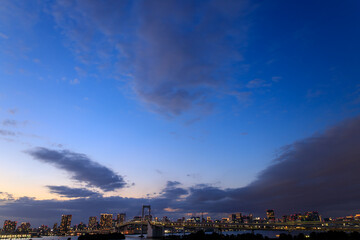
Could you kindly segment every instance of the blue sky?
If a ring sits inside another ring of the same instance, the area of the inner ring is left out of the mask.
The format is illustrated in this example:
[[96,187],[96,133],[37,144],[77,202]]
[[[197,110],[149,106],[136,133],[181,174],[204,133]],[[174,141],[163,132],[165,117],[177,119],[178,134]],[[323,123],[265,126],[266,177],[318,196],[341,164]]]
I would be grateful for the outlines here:
[[[13,196],[4,198],[10,205],[26,196],[36,201],[75,201],[54,191],[49,186],[63,186],[94,191],[106,198],[112,196],[142,200],[147,197],[157,199],[168,189],[174,187],[167,181],[176,181],[185,189],[202,186],[220,190],[239,189],[254,184],[274,163],[274,159],[283,154],[284,147],[323,132],[327,129],[359,114],[359,52],[360,32],[357,26],[359,22],[359,1],[319,1],[176,1],[4,1],[0,9],[0,156],[3,173],[0,177],[0,191]],[[80,158],[103,167],[115,180],[115,187],[110,191],[98,182],[80,177],[82,173],[72,171],[69,166]],[[45,154],[60,154],[71,164],[65,166]],[[178,207],[178,212],[195,211],[199,208]],[[2,218],[18,215],[0,211]],[[250,208],[236,211],[257,211]],[[116,211],[105,207],[101,211]],[[223,208],[213,213],[225,212]]]

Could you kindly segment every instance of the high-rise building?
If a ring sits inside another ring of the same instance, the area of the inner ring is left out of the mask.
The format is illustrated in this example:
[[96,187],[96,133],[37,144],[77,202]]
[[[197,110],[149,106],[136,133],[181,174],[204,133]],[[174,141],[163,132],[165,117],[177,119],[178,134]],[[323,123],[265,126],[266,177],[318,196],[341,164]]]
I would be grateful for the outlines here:
[[231,214],[230,213],[229,218],[231,222],[235,222],[236,220],[236,214]]
[[65,233],[69,231],[70,229],[72,217],[72,215],[62,215],[62,217],[60,227],[60,232]]
[[242,222],[242,213],[236,213],[236,221],[238,222]]
[[41,225],[38,229],[39,234],[42,235],[48,235],[51,230],[47,225]]
[[86,225],[82,222],[81,222],[77,225],[75,225],[74,229],[76,229],[78,231],[82,231],[86,229]]
[[89,217],[88,229],[91,230],[95,230],[97,229],[98,221],[97,223],[97,218],[96,216],[93,216]]
[[55,235],[56,234],[59,232],[58,224],[56,223],[54,223],[52,231]]
[[113,214],[101,214],[100,221],[100,227],[103,229],[111,229],[113,225],[112,223],[113,221]]
[[116,222],[119,224],[121,224],[125,222],[126,220],[126,213],[119,213],[118,215],[117,213],[117,218]]
[[270,209],[269,208],[266,212],[267,220],[270,221],[275,221],[275,215],[274,210]]
[[306,217],[305,216],[306,221],[320,221],[320,218],[318,212],[314,211],[310,212],[307,212],[305,213]]
[[15,232],[17,223],[16,221],[6,220],[4,221],[3,230],[4,232],[9,233]]
[[18,231],[21,233],[27,233],[29,231],[30,227],[30,223],[28,222],[22,222],[18,228]]

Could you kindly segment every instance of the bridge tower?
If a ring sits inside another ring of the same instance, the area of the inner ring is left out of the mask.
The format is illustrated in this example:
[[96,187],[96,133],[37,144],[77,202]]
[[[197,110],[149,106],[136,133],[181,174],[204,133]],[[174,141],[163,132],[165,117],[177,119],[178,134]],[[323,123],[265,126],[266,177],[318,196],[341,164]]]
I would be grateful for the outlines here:
[[149,205],[143,205],[142,208],[142,217],[141,222],[142,220],[141,229],[141,236],[139,237],[143,238],[144,237],[143,232],[143,222],[145,219],[144,220],[145,214],[144,216],[145,210],[146,209],[148,209],[148,215],[150,219],[151,213],[151,206]]

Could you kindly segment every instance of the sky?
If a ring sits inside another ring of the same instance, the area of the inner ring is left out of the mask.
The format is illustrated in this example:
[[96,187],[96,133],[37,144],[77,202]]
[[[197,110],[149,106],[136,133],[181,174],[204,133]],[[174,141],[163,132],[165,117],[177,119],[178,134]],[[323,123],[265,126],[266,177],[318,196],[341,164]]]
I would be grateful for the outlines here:
[[90,215],[126,212],[129,217],[140,214],[142,204],[151,204],[154,215],[175,217],[203,212],[216,218],[234,212],[264,216],[266,209],[274,209],[277,217],[291,213],[317,210],[324,216],[341,216],[360,213],[359,183],[360,155],[360,58],[359,1],[248,1],[244,0],[208,1],[166,0],[132,1],[118,0],[94,1],[90,0],[38,1],[3,0],[0,9],[0,222],[4,220],[30,221],[33,226],[58,222],[62,214],[72,214],[74,223],[87,222]]

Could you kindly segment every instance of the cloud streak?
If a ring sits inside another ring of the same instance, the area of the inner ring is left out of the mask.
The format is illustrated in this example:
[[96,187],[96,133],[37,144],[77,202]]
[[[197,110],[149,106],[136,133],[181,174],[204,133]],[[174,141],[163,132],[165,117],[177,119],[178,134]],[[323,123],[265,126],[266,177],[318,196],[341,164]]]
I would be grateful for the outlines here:
[[20,122],[13,119],[6,119],[2,122],[2,126],[3,125],[7,127],[13,127],[24,126],[29,122],[25,121]]
[[5,136],[16,136],[16,133],[12,131],[0,129],[0,135]]
[[89,196],[99,195],[99,193],[89,190],[85,188],[72,188],[65,186],[45,186],[50,190],[50,194],[51,193],[57,194],[63,197],[72,198],[91,197]]
[[79,153],[72,152],[68,150],[58,150],[60,151],[39,147],[26,151],[27,155],[28,154],[38,161],[50,164],[60,169],[67,171],[71,175],[72,179],[86,184],[92,187],[97,187],[104,191],[115,191],[113,190],[124,188],[126,184],[122,176],[119,175],[112,170],[90,159],[87,155]]

